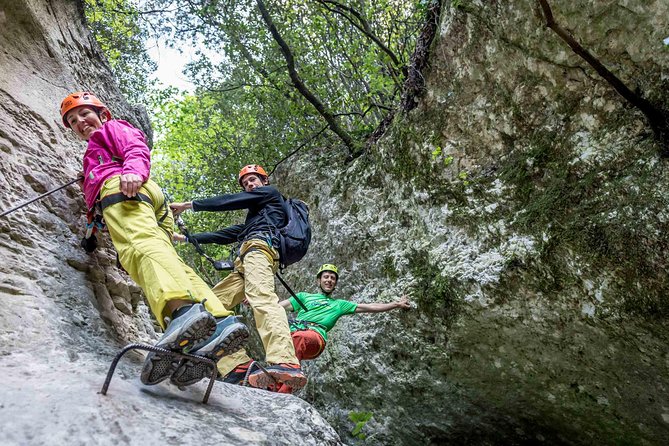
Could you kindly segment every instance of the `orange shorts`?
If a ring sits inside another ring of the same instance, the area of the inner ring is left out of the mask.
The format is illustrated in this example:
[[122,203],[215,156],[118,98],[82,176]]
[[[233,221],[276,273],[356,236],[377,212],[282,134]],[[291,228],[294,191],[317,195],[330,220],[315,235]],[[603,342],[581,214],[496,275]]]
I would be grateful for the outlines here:
[[291,333],[293,343],[295,350],[296,357],[300,360],[309,360],[317,358],[323,351],[326,344],[322,336],[316,330],[299,330]]

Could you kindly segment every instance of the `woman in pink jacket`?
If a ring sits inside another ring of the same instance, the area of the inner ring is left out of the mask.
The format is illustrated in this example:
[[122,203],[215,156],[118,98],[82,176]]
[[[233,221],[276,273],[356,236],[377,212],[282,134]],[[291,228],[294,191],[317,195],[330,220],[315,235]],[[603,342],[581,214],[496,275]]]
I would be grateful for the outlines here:
[[[61,104],[61,117],[65,126],[72,129],[79,138],[89,142],[83,160],[84,178],[83,189],[89,214],[101,213],[119,257],[121,265],[142,289],[153,313],[165,332],[156,345],[174,351],[191,353],[217,360],[240,349],[248,338],[248,329],[231,314],[197,274],[178,256],[172,244],[173,217],[160,187],[150,179],[150,152],[142,132],[125,121],[112,119],[111,113],[101,101],[89,92],[75,92],[66,97]],[[175,363],[173,357],[151,352],[147,357],[141,373],[142,382],[149,385],[156,384],[170,377],[177,377],[192,365],[187,362]],[[203,377],[212,374],[206,367],[200,367]]]

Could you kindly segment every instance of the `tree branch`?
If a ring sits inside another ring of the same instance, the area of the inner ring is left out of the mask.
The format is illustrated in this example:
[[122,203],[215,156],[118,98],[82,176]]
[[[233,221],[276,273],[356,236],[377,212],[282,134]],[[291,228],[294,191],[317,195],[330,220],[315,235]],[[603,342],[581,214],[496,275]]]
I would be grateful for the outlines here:
[[232,42],[236,45],[238,49],[247,61],[251,67],[253,69],[258,73],[278,91],[280,91],[287,100],[292,101],[293,99],[290,94],[278,86],[271,77],[271,73],[266,70],[263,66],[257,63],[253,57],[244,43],[235,35],[231,35]]
[[657,138],[659,139],[663,147],[660,153],[664,156],[669,156],[669,131],[668,114],[664,111],[656,107],[649,101],[634,92],[630,89],[615,75],[604,66],[600,61],[581,45],[576,40],[570,33],[559,25],[555,20],[550,6],[547,0],[537,0],[541,7],[547,27],[554,31],[561,39],[571,47],[573,51],[583,59],[621,95],[625,99],[631,104],[640,110],[646,117]]
[[349,150],[351,155],[357,151],[358,145],[353,139],[338,123],[336,119],[323,103],[304,83],[297,72],[294,59],[292,52],[274,24],[270,15],[263,1],[261,0],[256,0],[257,5],[261,13],[263,19],[272,36],[279,46],[287,65],[288,72],[294,87],[299,91],[306,100],[312,104],[328,124],[328,126],[343,142]]
[[209,87],[204,87],[207,91],[212,92],[223,93],[238,90],[247,87],[263,87],[266,85],[262,84],[250,84],[242,83],[244,84],[240,84],[231,86],[223,86],[219,88]]
[[372,106],[368,106],[364,111],[358,111],[342,113],[338,113],[333,116],[359,116],[363,119],[367,114],[373,108]]
[[326,126],[322,127],[319,131],[312,135],[308,138],[294,150],[288,154],[274,165],[273,169],[269,173],[270,177],[278,166],[285,161],[294,155],[305,146],[324,132],[328,128],[327,124]]
[[427,10],[426,19],[420,34],[416,42],[416,47],[411,57],[409,74],[405,83],[400,108],[405,112],[409,112],[417,106],[416,97],[422,94],[424,87],[424,80],[422,72],[427,66],[429,59],[429,49],[435,36],[439,21],[441,10],[441,1],[437,0],[433,0]]
[[[405,77],[407,76],[407,72],[406,68],[392,50],[387,46],[374,34],[368,21],[364,18],[360,12],[350,7],[333,0],[316,0],[320,3],[329,11],[340,15],[350,22],[353,26],[363,33],[366,37],[373,41],[381,50],[389,56],[395,66],[401,70]],[[359,23],[354,20],[348,15],[344,13],[344,11],[348,12],[354,16]],[[334,6],[334,8],[329,7],[328,4]]]
[[[400,106],[400,109],[406,113],[416,107],[415,97],[422,93],[424,83],[424,79],[422,75],[422,70],[426,67],[429,60],[429,48],[436,34],[436,30],[439,22],[441,10],[441,2],[438,0],[433,0],[428,8],[424,24],[416,43],[416,47],[411,57],[411,61],[409,69],[409,76],[404,85],[404,90]],[[365,142],[365,149],[369,147],[380,139],[386,131],[394,119],[396,111],[392,109],[388,114],[379,124]]]

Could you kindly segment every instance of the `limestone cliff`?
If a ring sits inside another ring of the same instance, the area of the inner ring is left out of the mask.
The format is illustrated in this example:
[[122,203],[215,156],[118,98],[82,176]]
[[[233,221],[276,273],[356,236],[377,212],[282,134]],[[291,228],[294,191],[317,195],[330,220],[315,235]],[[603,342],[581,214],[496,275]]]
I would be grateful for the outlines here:
[[[666,444],[669,440],[669,307],[667,267],[669,181],[666,160],[658,157],[658,145],[642,114],[628,104],[543,23],[535,0],[510,1],[446,1],[426,78],[427,90],[418,108],[396,121],[380,143],[350,165],[343,163],[344,153],[307,153],[282,170],[281,183],[312,205],[315,246],[302,266],[313,272],[322,260],[338,264],[342,270],[338,296],[361,302],[390,301],[407,291],[418,307],[410,312],[348,317],[335,329],[326,354],[311,364],[308,397],[340,431],[351,428],[347,415],[353,411],[371,411],[374,417],[363,429],[369,437],[366,444]],[[557,20],[621,79],[656,104],[668,108],[669,49],[661,42],[669,35],[669,5],[665,0],[561,1],[551,1]],[[296,274],[291,278],[307,289],[313,278]],[[309,189],[298,186],[308,177]]]
[[[128,341],[152,341],[157,337],[137,287],[116,269],[113,251],[104,248],[89,256],[78,245],[84,230],[84,205],[79,188],[73,186],[0,219],[0,373],[3,382],[0,391],[0,442],[4,445],[81,445],[290,444],[341,445],[339,437],[312,407],[297,398],[217,383],[208,406],[200,404],[204,385],[196,385],[183,393],[167,384],[148,388],[139,385],[140,356],[123,361],[106,397],[98,394],[113,354]],[[65,0],[39,0],[23,2],[0,0],[0,205],[3,210],[76,177],[85,145],[62,126],[59,116],[59,103],[70,91],[92,90],[109,105],[116,117],[130,120],[151,135],[146,114],[129,106],[122,99],[102,55],[85,26],[80,2]]]
[[[307,366],[311,382],[300,396],[313,404],[350,444],[351,412],[372,411],[373,418],[363,428],[369,444],[389,445],[440,444],[666,444],[669,439],[669,301],[667,297],[667,160],[658,157],[658,146],[642,114],[627,104],[542,23],[535,1],[448,0],[425,77],[427,90],[416,110],[397,118],[381,142],[351,164],[344,164],[345,154],[327,149],[301,155],[279,170],[277,181],[282,190],[311,204],[315,240],[308,256],[288,273],[294,288],[311,289],[315,270],[324,260],[341,266],[341,280],[335,296],[362,302],[389,301],[406,292],[416,302],[413,311],[346,317],[334,329],[325,355]],[[217,384],[209,407],[198,404],[202,386],[181,393],[165,384],[150,389],[138,385],[139,358],[124,362],[106,397],[96,394],[113,353],[126,342],[156,337],[138,289],[115,269],[110,249],[88,256],[77,246],[83,226],[81,193],[73,187],[0,220],[0,303],[0,372],[5,380],[0,395],[3,441],[9,444],[341,444],[338,436],[309,405],[298,399]],[[83,146],[61,127],[56,106],[69,91],[87,87],[99,93],[117,114],[148,129],[146,118],[121,100],[99,51],[84,27],[77,3],[64,0],[0,1],[0,204],[4,208],[67,181],[77,173]],[[669,52],[662,42],[669,32],[669,6],[664,0],[572,1],[551,0],[557,19],[627,84],[666,109]]]

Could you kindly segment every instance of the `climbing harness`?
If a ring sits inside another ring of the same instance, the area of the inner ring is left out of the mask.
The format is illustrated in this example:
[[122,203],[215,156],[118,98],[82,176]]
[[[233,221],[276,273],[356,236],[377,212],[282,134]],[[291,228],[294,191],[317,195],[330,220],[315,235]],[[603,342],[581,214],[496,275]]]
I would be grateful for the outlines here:
[[90,211],[86,214],[87,216],[86,233],[80,244],[81,247],[88,253],[94,252],[97,248],[97,238],[95,234],[98,230],[102,231],[105,227],[104,220],[101,215]]
[[187,241],[193,245],[196,251],[212,264],[215,269],[220,271],[223,270],[234,270],[234,265],[232,261],[226,260],[215,260],[205,253],[197,240],[191,236],[184,222],[180,216],[178,216],[175,221],[181,233],[185,236]]
[[328,331],[327,327],[321,324],[314,322],[304,320],[294,319],[289,319],[289,326],[294,327],[299,330],[306,330],[310,328],[320,328],[324,330],[324,331]]
[[209,383],[202,402],[203,404],[207,403],[212,389],[218,373],[216,366],[216,361],[210,359],[205,357],[185,353],[175,352],[158,347],[137,343],[132,343],[124,347],[115,357],[111,364],[102,388],[99,393],[106,395],[116,367],[119,361],[124,354],[131,350],[144,350],[171,356],[179,360],[183,359],[187,359],[196,363],[203,363],[207,364],[212,368],[212,372]]
[[126,201],[132,201],[145,202],[152,206],[153,206],[152,200],[146,195],[141,193],[137,193],[134,197],[129,197],[121,192],[117,192],[119,193],[110,194],[99,200],[95,203],[98,205],[101,212],[109,206],[120,203]]
[[[148,204],[152,207],[154,206],[153,202],[150,197],[142,193],[137,193],[134,197],[129,197],[121,192],[108,195],[96,202],[96,205],[100,212],[112,205],[127,201],[133,201],[144,202]],[[161,205],[164,209],[163,215],[157,220],[157,224],[160,226],[169,214],[169,208],[167,204],[167,199],[165,199]]]
[[78,177],[63,185],[48,191],[34,198],[20,204],[10,209],[0,213],[0,217],[7,215],[25,206],[43,198],[68,186],[74,184],[74,183],[83,179],[82,177]]
[[104,229],[105,225],[103,217],[99,214],[90,214],[92,215],[87,214],[87,222],[86,227],[87,229],[86,234],[86,238],[89,238],[96,230],[100,231]]
[[[137,193],[134,197],[129,197],[121,192],[108,195],[103,198],[96,201],[94,207],[87,212],[86,234],[79,245],[87,252],[91,253],[97,249],[97,239],[94,233],[105,229],[105,224],[103,216],[103,210],[110,206],[127,201],[145,202],[153,208],[154,204],[150,197],[142,193]],[[163,215],[157,220],[157,224],[163,231],[168,232],[162,225],[163,221],[169,216],[169,209],[166,198],[161,205],[164,210]],[[117,266],[122,269],[120,262],[117,254]]]

